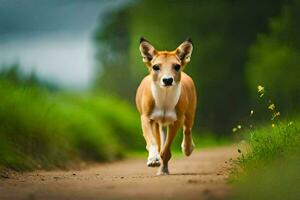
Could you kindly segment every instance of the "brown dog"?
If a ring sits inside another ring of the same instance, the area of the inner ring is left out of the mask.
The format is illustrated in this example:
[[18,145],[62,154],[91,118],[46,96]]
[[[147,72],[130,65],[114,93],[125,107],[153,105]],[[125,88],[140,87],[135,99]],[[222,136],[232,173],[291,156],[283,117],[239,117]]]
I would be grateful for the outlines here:
[[[196,107],[196,90],[192,79],[183,71],[186,65],[190,60],[193,47],[191,40],[189,39],[185,41],[174,51],[158,51],[145,39],[141,37],[140,44],[140,51],[144,62],[148,68],[150,74],[143,79],[137,90],[136,97],[136,102],[137,108],[141,116],[141,121],[143,134],[147,144],[146,147],[149,153],[147,164],[150,167],[156,167],[161,166],[160,157],[162,161],[162,165],[157,174],[160,175],[165,175],[169,174],[168,163],[171,157],[171,144],[179,128],[183,127],[184,136],[181,147],[185,155],[188,156],[192,153],[194,146],[191,131],[193,125]],[[164,126],[168,128],[168,132],[166,138],[163,130]]]

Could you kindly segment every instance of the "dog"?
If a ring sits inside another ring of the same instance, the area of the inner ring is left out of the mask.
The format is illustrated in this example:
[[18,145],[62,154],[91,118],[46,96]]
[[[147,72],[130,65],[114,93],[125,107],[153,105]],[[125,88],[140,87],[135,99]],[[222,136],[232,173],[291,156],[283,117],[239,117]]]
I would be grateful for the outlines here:
[[[179,129],[183,126],[183,140],[181,146],[183,152],[186,156],[190,156],[195,146],[192,137],[191,131],[194,121],[197,99],[195,86],[192,78],[183,72],[191,57],[193,46],[191,39],[186,40],[173,51],[157,51],[143,36],[140,40],[140,45],[139,47],[143,62],[147,66],[149,73],[141,82],[136,93],[136,105],[141,117],[141,124],[144,137],[146,141],[146,147],[148,154],[147,167],[160,167],[156,175],[169,175],[168,163],[171,157],[171,145],[174,138]],[[167,129],[167,133],[165,136],[164,129]]]

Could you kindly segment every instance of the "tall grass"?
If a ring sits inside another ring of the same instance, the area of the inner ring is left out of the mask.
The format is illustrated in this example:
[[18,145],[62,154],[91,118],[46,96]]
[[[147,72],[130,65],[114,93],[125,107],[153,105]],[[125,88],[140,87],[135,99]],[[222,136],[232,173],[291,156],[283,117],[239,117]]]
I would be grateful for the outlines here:
[[[300,157],[300,117],[295,117],[291,120],[283,120],[279,119],[280,113],[276,108],[274,104],[269,99],[267,108],[271,113],[271,122],[269,122],[256,128],[251,127],[242,134],[247,142],[247,148],[238,151],[242,154],[235,162],[235,167],[231,176],[234,184],[234,190],[231,199],[256,199],[260,200],[271,199],[277,200],[284,199],[289,200],[300,199],[300,195],[299,191],[300,185],[299,163]],[[264,96],[264,89],[260,86],[258,89],[260,97]]]
[[299,191],[300,185],[300,176],[299,172],[300,156],[300,119],[296,118],[292,122],[282,122],[278,125],[274,127],[270,125],[264,126],[250,133],[250,137],[247,139],[249,144],[248,152],[241,152],[242,154],[237,161],[237,167],[232,175],[234,186],[233,194],[232,194],[231,199],[260,200],[270,199],[275,200],[279,200],[283,199],[288,200],[295,200],[300,199],[300,195]]
[[44,89],[37,86],[22,86],[11,83],[10,81],[0,80],[0,165],[18,170],[38,168],[43,168],[64,167],[80,160],[96,160],[100,161],[117,159],[124,155],[124,148],[129,149],[141,149],[145,146],[139,126],[140,122],[136,111],[128,104],[112,97],[105,96],[100,97],[91,95],[65,94],[61,92],[57,93],[52,93]]
[[246,152],[241,152],[243,155],[237,160],[240,167],[241,167],[245,170],[250,170],[263,167],[270,163],[275,162],[279,159],[283,160],[300,153],[300,118],[295,118],[291,121],[286,120],[279,122],[275,125],[268,124],[254,130],[245,132],[246,140],[249,146],[247,147]]

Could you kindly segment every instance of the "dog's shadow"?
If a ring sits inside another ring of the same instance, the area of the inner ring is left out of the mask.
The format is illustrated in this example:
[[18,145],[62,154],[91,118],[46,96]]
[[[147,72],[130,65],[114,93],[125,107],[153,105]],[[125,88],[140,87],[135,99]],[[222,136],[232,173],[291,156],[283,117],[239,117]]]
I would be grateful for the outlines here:
[[201,172],[203,173],[197,172],[191,172],[189,173],[170,173],[169,176],[201,176],[210,175],[213,173]]

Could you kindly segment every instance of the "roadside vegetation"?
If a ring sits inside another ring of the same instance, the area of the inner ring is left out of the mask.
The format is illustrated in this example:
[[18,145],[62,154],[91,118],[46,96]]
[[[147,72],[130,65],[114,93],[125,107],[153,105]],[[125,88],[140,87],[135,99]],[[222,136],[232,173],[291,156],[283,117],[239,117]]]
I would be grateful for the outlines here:
[[[248,125],[249,128],[244,131],[235,128],[232,130],[246,139],[239,148],[238,151],[240,155],[237,160],[234,161],[234,169],[231,176],[231,180],[233,181],[234,189],[231,199],[271,199],[278,200],[280,199],[295,200],[300,198],[299,187],[300,189],[300,176],[299,172],[300,156],[300,118],[296,116],[289,120],[285,119],[280,119],[280,113],[273,102],[268,104],[267,108],[271,114],[271,121],[259,126],[256,129],[252,124]],[[265,94],[264,91],[264,87],[258,86],[259,97],[263,98]],[[254,111],[251,111],[250,116],[254,114]]]
[[300,199],[300,195],[299,191],[300,185],[300,176],[299,172],[300,160],[300,122],[299,117],[290,121],[282,122],[274,127],[269,124],[260,128],[252,132],[248,132],[250,137],[246,140],[249,145],[249,149],[245,151],[241,151],[241,155],[237,161],[234,171],[232,175],[234,190],[232,197],[229,199],[240,199],[249,200],[254,199],[263,200],[268,199],[279,200],[283,199],[288,200],[295,200]]
[[33,76],[21,77],[17,68],[13,67],[9,70],[2,72],[0,82],[0,94],[1,98],[0,111],[0,166],[11,168],[16,170],[20,170],[40,168],[66,167],[80,161],[102,161],[118,159],[124,157],[124,149],[143,149],[144,145],[140,132],[138,116],[134,109],[127,103],[113,97],[107,96],[99,96],[88,94],[72,94],[57,90],[53,91]]

